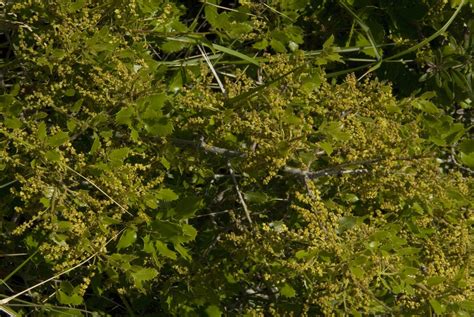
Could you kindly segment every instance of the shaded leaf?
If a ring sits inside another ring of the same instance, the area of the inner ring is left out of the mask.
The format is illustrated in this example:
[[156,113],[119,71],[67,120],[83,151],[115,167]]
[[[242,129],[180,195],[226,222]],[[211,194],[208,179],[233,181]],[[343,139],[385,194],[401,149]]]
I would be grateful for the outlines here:
[[222,315],[222,313],[219,307],[214,305],[211,305],[207,307],[205,311],[208,316],[211,317],[221,317]]
[[151,280],[155,278],[158,274],[157,270],[153,268],[141,268],[130,275],[132,276],[135,286],[139,289],[143,289],[143,283]]
[[47,140],[48,145],[52,146],[54,147],[59,146],[65,143],[69,140],[69,136],[68,133],[61,131],[48,138],[48,142]]

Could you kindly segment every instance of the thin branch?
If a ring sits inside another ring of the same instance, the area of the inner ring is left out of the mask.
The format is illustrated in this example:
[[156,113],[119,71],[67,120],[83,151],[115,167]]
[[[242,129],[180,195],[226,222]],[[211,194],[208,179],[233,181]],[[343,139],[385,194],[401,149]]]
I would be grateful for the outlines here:
[[27,253],[14,253],[10,254],[0,254],[0,258],[3,257],[11,257],[24,256],[29,254]]
[[[60,277],[65,274],[70,272],[80,267],[88,262],[101,253],[101,249],[96,252],[81,262],[74,266],[51,277],[28,288],[16,294],[0,300],[0,309],[4,305],[8,304],[11,301],[24,294],[29,292],[34,289]],[[108,245],[112,241],[116,239],[125,229],[122,229],[105,243],[104,247]]]
[[194,146],[198,149],[204,150],[206,152],[212,153],[217,155],[221,155],[233,157],[247,157],[246,153],[241,152],[227,149],[210,145],[205,142],[203,137],[200,141],[185,140],[183,139],[172,138],[171,141],[177,145],[190,145]]
[[197,47],[201,53],[204,59],[208,65],[216,80],[222,93],[223,93],[225,97],[227,94],[225,89],[214,67],[208,57],[204,49],[199,45],[197,45]]
[[252,224],[252,221],[250,217],[250,213],[248,209],[244,199],[239,188],[238,183],[233,170],[229,161],[228,164],[229,172],[231,176],[233,181],[241,204],[243,208],[248,221],[249,221],[250,224]]
[[0,189],[7,187],[19,181],[17,180],[12,180],[14,181],[10,181],[1,185],[0,184]]
[[[418,156],[410,157],[388,158],[379,158],[362,160],[344,163],[332,166],[316,171],[303,170],[298,168],[287,166],[283,167],[283,172],[294,175],[298,175],[312,179],[329,176],[339,176],[347,174],[363,174],[370,171],[366,168],[343,169],[346,167],[355,166],[364,166],[371,165],[375,163],[389,160],[404,161],[432,158],[432,156],[424,155],[420,155]],[[190,140],[186,140],[173,138],[171,141],[178,145],[192,145],[197,148],[213,154],[226,156],[247,158],[246,153],[210,145],[205,142],[203,137],[199,142]]]
[[283,171],[290,174],[297,175],[310,179],[313,179],[321,177],[329,176],[333,176],[337,175],[338,176],[346,174],[358,174],[369,173],[368,169],[350,169],[344,170],[337,167],[337,166],[333,168],[329,168],[317,171],[309,171],[291,167],[287,166],[283,168]]
[[120,204],[103,190],[93,182],[89,179],[72,168],[65,164],[60,164],[70,171],[82,178],[98,190],[103,194],[121,209],[128,214],[128,215],[133,216],[127,209]]
[[451,148],[451,153],[450,157],[452,162],[459,168],[462,170],[467,172],[471,174],[474,174],[474,170],[471,169],[462,165],[462,164],[457,161],[456,156],[455,149],[453,145]]

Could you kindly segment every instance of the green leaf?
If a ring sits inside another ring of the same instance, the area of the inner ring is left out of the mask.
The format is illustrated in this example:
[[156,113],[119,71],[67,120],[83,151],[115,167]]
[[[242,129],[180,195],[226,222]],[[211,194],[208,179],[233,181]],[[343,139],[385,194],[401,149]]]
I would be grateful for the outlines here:
[[424,99],[416,99],[418,100],[414,100],[413,103],[414,107],[424,112],[431,114],[438,114],[441,112],[440,111],[431,101]]
[[158,191],[157,196],[158,199],[166,201],[173,201],[178,199],[179,197],[174,191],[168,188],[163,188]]
[[180,51],[187,47],[189,47],[189,44],[181,42],[175,41],[165,41],[164,43],[160,45],[160,48],[163,52],[168,53],[175,53]]
[[65,96],[70,97],[74,96],[76,92],[74,89],[70,88],[71,89],[67,89],[64,94]]
[[268,201],[269,199],[269,197],[263,192],[247,192],[243,195],[245,195],[245,200],[251,203],[260,204],[262,204]]
[[463,140],[459,146],[459,150],[464,153],[466,154],[470,154],[474,152],[474,140],[472,139],[465,139],[467,140]]
[[211,317],[220,317],[222,316],[222,312],[219,307],[214,305],[211,305],[207,307],[205,311],[208,316]]
[[161,157],[160,161],[163,166],[168,170],[170,169],[171,165],[169,161],[164,157]]
[[262,40],[257,42],[252,46],[252,47],[259,50],[262,50],[268,47],[269,44],[267,40],[265,39]]
[[474,168],[474,152],[469,154],[461,153],[461,161],[467,166],[471,168]]
[[127,228],[122,234],[117,245],[117,250],[120,250],[126,248],[130,246],[136,241],[137,235],[136,229],[132,228]]
[[434,276],[427,279],[427,285],[430,286],[436,285],[442,283],[445,279],[445,277],[439,276]]
[[326,135],[332,138],[337,141],[347,141],[350,137],[350,135],[342,130],[343,126],[341,122],[335,121],[329,121],[331,122],[324,121],[319,128],[319,132]]
[[170,240],[175,239],[183,234],[181,226],[175,223],[168,221],[156,220],[151,223],[151,226],[156,233],[160,235],[162,239],[166,240]]
[[466,300],[460,303],[459,304],[460,307],[470,312],[474,312],[474,301],[470,300]]
[[115,120],[117,123],[118,124],[122,124],[130,126],[132,122],[131,121],[131,117],[133,114],[133,109],[130,107],[124,107],[118,112],[117,112]]
[[14,118],[6,118],[4,121],[5,126],[8,128],[15,129],[19,129],[20,127],[21,129],[22,123],[18,118],[12,117]]
[[126,148],[115,149],[110,152],[108,156],[113,166],[118,166],[122,165],[123,161],[128,157],[130,150],[129,148],[125,147]]
[[60,290],[58,290],[56,294],[57,294],[57,298],[60,303],[66,305],[78,305],[82,304],[83,300],[82,296],[78,295],[80,294],[75,293],[71,295],[67,295],[67,294]]
[[429,301],[431,305],[431,306],[436,314],[440,315],[444,313],[446,309],[446,307],[438,302],[436,299],[430,299]]
[[163,137],[168,135],[172,133],[173,131],[173,125],[171,121],[167,118],[165,117],[161,117],[160,119],[147,121],[145,124],[145,130],[149,133],[154,136],[159,136]]
[[93,143],[89,152],[92,155],[94,155],[100,147],[101,145],[100,139],[98,135],[96,134],[95,133]]
[[410,247],[406,247],[398,250],[398,255],[413,255],[419,253],[421,249],[420,248]]
[[186,196],[188,197],[181,198],[177,203],[175,210],[176,210],[176,214],[182,219],[186,219],[194,215],[198,210],[204,206],[204,203],[202,199],[196,196]]
[[66,124],[69,131],[72,132],[74,131],[77,126],[77,123],[76,122],[72,120],[68,120]]
[[329,142],[320,142],[318,143],[321,148],[325,151],[327,155],[331,155],[334,150],[332,146]]
[[80,9],[85,5],[86,0],[74,0],[76,1],[72,1],[69,7],[69,9],[71,13]]
[[79,291],[80,287],[73,287],[71,283],[67,281],[63,281],[62,283],[61,281],[60,287],[56,293],[56,296],[58,300],[61,304],[70,305],[78,305],[82,304],[83,300],[82,296],[79,295]]
[[359,201],[359,197],[354,194],[350,193],[344,193],[342,196],[342,198],[345,202],[354,203],[358,201]]
[[333,46],[334,40],[334,35],[331,35],[323,44],[323,49],[327,49]]
[[178,243],[174,245],[175,250],[185,259],[191,262],[192,258],[189,254],[187,249],[182,246],[182,245]]
[[270,46],[278,53],[285,53],[287,51],[285,45],[281,42],[275,39],[271,39]]
[[173,76],[169,82],[168,89],[173,93],[177,93],[182,88],[183,84],[183,80],[181,72],[177,71],[174,76]]
[[131,274],[132,277],[134,281],[135,286],[139,289],[143,289],[143,282],[149,281],[155,278],[158,274],[157,270],[153,268],[142,268]]
[[309,256],[309,252],[308,252],[305,250],[300,250],[295,253],[295,258],[299,259],[303,259]]
[[357,278],[363,278],[364,276],[364,272],[362,268],[358,266],[353,266],[355,267],[350,267],[350,270],[353,275]]
[[152,255],[156,253],[155,247],[154,246],[153,241],[150,240],[150,235],[146,235],[143,239],[143,251],[147,253],[152,254]]
[[65,143],[69,140],[69,136],[68,133],[61,131],[60,131],[54,135],[49,137],[47,143],[49,145],[55,147],[59,146]]
[[145,195],[144,200],[146,206],[153,209],[156,209],[158,206],[157,200],[155,196],[153,195],[147,194],[149,195]]
[[296,292],[293,287],[286,283],[285,283],[283,287],[280,290],[280,294],[285,297],[291,298],[296,296]]
[[356,225],[357,223],[357,217],[351,216],[345,216],[339,219],[339,226],[338,231],[342,233],[343,232],[350,229]]
[[[362,47],[366,46],[370,46],[372,45],[370,41],[361,33],[358,33],[356,37],[356,46]],[[363,53],[371,57],[377,58],[377,54],[375,52],[373,47],[369,48],[367,48],[362,50]]]
[[75,113],[79,112],[79,111],[82,106],[84,100],[82,99],[77,100],[73,105],[71,109],[72,111],[73,112],[77,112]]
[[150,95],[145,98],[145,102],[147,105],[147,109],[150,109],[154,111],[160,111],[164,104],[167,99],[167,97],[166,93],[159,93],[161,94],[156,94]]
[[156,241],[155,244],[156,250],[157,248],[158,253],[165,257],[166,257],[176,261],[177,257],[176,253],[168,248],[164,243],[160,241]]
[[45,154],[46,159],[52,162],[56,162],[60,160],[61,156],[60,153],[54,150],[49,150],[51,151],[47,151]]
[[214,44],[211,45],[212,48],[227,54],[234,56],[238,58],[246,61],[257,66],[259,66],[259,63],[253,58],[241,53],[237,51],[220,45]]
[[184,223],[182,226],[182,231],[183,235],[180,239],[181,242],[187,242],[192,241],[196,238],[197,234],[197,230],[192,226],[188,224]]
[[42,122],[38,125],[37,136],[40,141],[45,142],[46,140],[47,135],[46,126],[45,122]]

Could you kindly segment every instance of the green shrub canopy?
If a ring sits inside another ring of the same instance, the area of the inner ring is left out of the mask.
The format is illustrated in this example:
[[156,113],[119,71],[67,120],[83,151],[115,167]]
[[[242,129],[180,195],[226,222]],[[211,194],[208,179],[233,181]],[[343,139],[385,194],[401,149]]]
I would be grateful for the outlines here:
[[[79,315],[274,316],[391,314],[396,315],[453,314],[466,317],[474,312],[472,265],[473,181],[474,150],[470,117],[470,63],[444,71],[459,78],[450,88],[443,83],[434,90],[436,74],[426,71],[418,92],[398,93],[405,79],[394,76],[389,56],[417,53],[419,66],[437,54],[437,47],[413,49],[396,46],[416,39],[399,15],[411,10],[423,28],[442,26],[450,17],[464,19],[470,7],[459,1],[430,8],[430,1],[404,1],[378,8],[392,19],[384,27],[379,17],[368,22],[374,13],[357,1],[313,5],[311,1],[227,2],[209,1],[196,13],[192,3],[162,0],[102,1],[17,0],[4,3],[3,25],[8,51],[2,55],[3,88],[0,98],[0,194],[1,262],[0,309],[13,316],[35,311],[42,315]],[[327,16],[330,11],[349,18],[353,26],[345,50],[356,44],[360,55],[374,59],[365,69],[342,64],[355,62],[340,45],[344,37],[332,31],[338,28]],[[469,55],[469,48],[456,42],[456,54],[444,51],[444,58],[461,59]],[[308,35],[307,30],[317,25],[331,29]],[[325,35],[317,53],[310,42]],[[390,27],[393,43],[377,44],[383,42]],[[362,69],[362,74],[341,76]]]

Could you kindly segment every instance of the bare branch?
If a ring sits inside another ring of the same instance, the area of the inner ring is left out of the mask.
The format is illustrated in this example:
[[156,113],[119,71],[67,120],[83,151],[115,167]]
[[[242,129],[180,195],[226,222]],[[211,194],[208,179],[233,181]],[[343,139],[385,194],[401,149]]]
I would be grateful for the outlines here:
[[[368,168],[361,168],[343,169],[346,167],[352,167],[372,165],[379,162],[391,160],[400,161],[408,161],[421,159],[432,158],[432,156],[424,155],[417,156],[411,157],[387,158],[385,157],[355,161],[339,164],[315,171],[303,170],[298,168],[287,166],[283,167],[283,172],[294,175],[298,175],[310,179],[329,176],[339,176],[347,174],[360,174],[369,173]],[[214,146],[207,144],[202,137],[199,142],[189,140],[177,139],[173,138],[171,141],[178,145],[192,145],[197,148],[213,154],[220,155],[245,158],[247,154],[242,152]],[[322,154],[325,152],[317,152],[317,154]]]
[[203,137],[200,141],[185,140],[183,139],[172,138],[171,141],[177,145],[190,145],[194,146],[198,149],[204,150],[206,152],[212,153],[214,154],[235,157],[247,157],[246,153],[236,151],[210,145],[205,142]]
[[459,168],[464,171],[465,171],[471,174],[474,174],[474,170],[471,169],[462,165],[462,164],[457,161],[456,156],[455,149],[455,145],[451,147],[451,153],[450,158],[453,163]]
[[346,174],[356,174],[369,173],[368,169],[347,169],[345,170],[338,167],[329,168],[317,171],[308,171],[300,169],[286,166],[288,167],[283,167],[283,171],[290,174],[302,176],[309,179],[313,179],[321,177],[330,176],[338,176]]
[[250,224],[252,224],[252,221],[250,217],[250,213],[248,209],[244,199],[240,191],[237,180],[234,173],[230,162],[228,162],[228,166],[230,175],[231,175],[241,204],[244,210],[246,216]]

